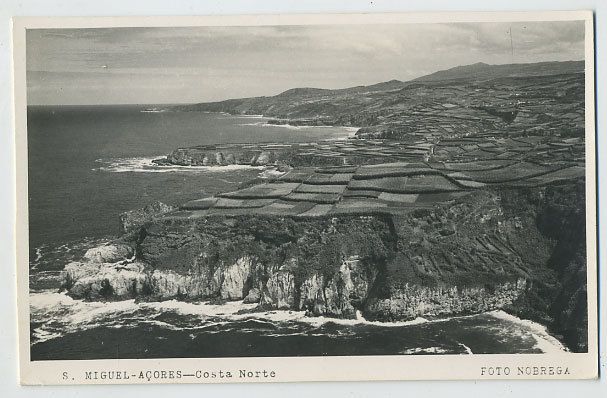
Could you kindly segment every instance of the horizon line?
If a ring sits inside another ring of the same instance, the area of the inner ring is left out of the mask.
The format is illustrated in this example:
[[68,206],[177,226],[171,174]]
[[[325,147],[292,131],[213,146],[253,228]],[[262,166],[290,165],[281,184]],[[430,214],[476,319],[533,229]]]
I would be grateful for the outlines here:
[[[412,82],[423,77],[432,75],[439,72],[446,71],[460,67],[472,66],[480,64],[490,66],[519,65],[529,65],[547,63],[585,62],[587,59],[570,60],[561,61],[553,60],[530,62],[518,62],[498,64],[491,64],[480,61],[468,64],[462,64],[443,69],[439,69],[429,73],[424,74],[408,80],[401,80],[397,78],[390,79],[374,83],[334,88],[325,88],[306,86],[292,87],[275,94],[270,95],[252,96],[246,96],[234,98],[228,98],[211,101],[183,102],[175,103],[141,103],[137,102],[127,103],[79,103],[75,104],[67,103],[60,103],[52,104],[46,103],[34,104],[26,103],[26,107],[35,106],[39,107],[48,106],[140,106],[170,106],[189,105],[211,103],[250,98],[273,97],[294,89],[312,89],[333,91],[361,87],[366,87],[389,82],[396,82],[405,83]],[[44,72],[30,70],[25,73],[32,72]]]

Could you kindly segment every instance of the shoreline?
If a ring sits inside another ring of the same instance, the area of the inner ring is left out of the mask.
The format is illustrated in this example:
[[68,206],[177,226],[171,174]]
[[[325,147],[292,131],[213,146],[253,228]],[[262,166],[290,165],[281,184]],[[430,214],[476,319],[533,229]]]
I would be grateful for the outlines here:
[[[350,139],[354,139],[356,136],[356,134],[362,127],[354,126],[328,125],[299,125],[287,123],[281,124],[266,123],[267,121],[264,123],[260,122],[256,123],[248,123],[240,124],[240,126],[251,126],[266,127],[283,128],[291,130],[301,130],[317,128],[320,129],[340,129],[344,130],[346,134],[336,137],[323,139],[322,141],[340,141]],[[266,118],[268,117],[262,116],[258,118]],[[236,115],[230,115],[236,117],[241,117]]]
[[[362,127],[358,126],[332,125],[297,124],[292,124],[297,119],[277,119],[272,116],[268,116],[261,114],[237,114],[226,112],[199,111],[206,114],[215,114],[229,116],[236,118],[267,119],[265,123],[249,123],[241,124],[241,126],[280,127],[296,130],[311,128],[327,128],[344,129],[347,133],[346,137],[342,137],[327,139],[325,140],[341,140],[354,138],[356,134]],[[283,121],[286,123],[268,123],[272,121]]]
[[[60,338],[70,333],[89,330],[99,326],[98,322],[105,316],[110,317],[117,314],[133,314],[137,311],[174,312],[177,316],[197,317],[203,320],[212,320],[229,323],[253,320],[269,322],[276,326],[291,323],[300,323],[317,328],[330,324],[346,327],[365,326],[386,329],[438,324],[455,320],[488,317],[511,323],[520,327],[519,331],[534,338],[536,342],[534,347],[546,353],[569,352],[568,348],[547,330],[545,325],[529,320],[520,318],[503,310],[494,310],[473,314],[457,315],[442,317],[420,317],[407,321],[384,322],[380,321],[368,321],[363,318],[348,319],[325,316],[309,316],[305,311],[256,309],[257,304],[247,304],[241,301],[229,301],[219,304],[206,301],[184,301],[175,299],[162,301],[138,301],[134,299],[118,301],[89,301],[71,298],[64,292],[48,289],[31,294],[30,308],[33,315],[29,322],[41,320],[33,317],[52,319],[54,311],[68,314],[64,333],[54,332],[44,329],[44,322],[33,332],[37,339],[33,345]],[[180,330],[185,328],[162,322],[156,325],[171,330]],[[424,352],[431,354],[440,354],[440,352]],[[416,349],[408,349],[412,353],[416,353]],[[133,327],[142,324],[137,322]],[[150,323],[144,320],[143,324]]]
[[117,173],[128,172],[156,173],[169,172],[185,172],[189,171],[206,172],[210,173],[215,172],[227,172],[257,170],[264,171],[267,166],[261,166],[242,164],[210,165],[209,166],[195,165],[160,164],[153,161],[166,159],[166,155],[159,155],[155,156],[150,156],[129,158],[97,159],[95,162],[103,165],[93,169],[95,171],[100,171]]

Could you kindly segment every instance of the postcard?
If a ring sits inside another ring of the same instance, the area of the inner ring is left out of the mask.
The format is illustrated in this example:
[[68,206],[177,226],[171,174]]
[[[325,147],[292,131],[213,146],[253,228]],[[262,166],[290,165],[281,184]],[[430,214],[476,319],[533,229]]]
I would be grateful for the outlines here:
[[13,19],[14,81],[17,188],[17,267],[21,384],[219,383],[367,380],[506,379],[588,379],[597,377],[597,263],[593,24],[591,11],[539,12],[270,15],[177,17],[21,17]]

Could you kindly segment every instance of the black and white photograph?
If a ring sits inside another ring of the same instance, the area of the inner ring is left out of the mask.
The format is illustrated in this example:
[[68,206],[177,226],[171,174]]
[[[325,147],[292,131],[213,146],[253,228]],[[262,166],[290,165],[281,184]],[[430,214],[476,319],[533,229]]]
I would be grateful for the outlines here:
[[[507,18],[400,20],[364,18],[286,20],[268,17],[260,23],[232,23],[112,26],[25,27],[22,169],[24,249],[26,301],[18,303],[27,320],[21,342],[28,364],[102,360],[285,358],[402,358],[410,362],[485,357],[479,354],[523,355],[528,363],[552,356],[596,355],[596,218],[594,154],[592,53],[588,51],[592,28],[591,13],[543,19],[522,14]],[[216,367],[217,372],[169,370],[157,382],[208,382],[210,378],[239,378],[239,371]],[[514,366],[504,376],[575,377],[575,368],[556,363],[550,367]],[[111,382],[122,377],[136,383],[135,373],[107,372],[106,376],[84,371],[80,382]],[[478,366],[475,376],[496,376],[497,368]]]

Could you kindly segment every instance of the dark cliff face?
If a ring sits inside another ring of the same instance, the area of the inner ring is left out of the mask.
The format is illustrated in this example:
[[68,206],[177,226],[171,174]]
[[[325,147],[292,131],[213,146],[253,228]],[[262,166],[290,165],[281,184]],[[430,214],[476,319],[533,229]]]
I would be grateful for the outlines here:
[[[545,263],[545,277],[535,282],[529,293],[515,302],[508,310],[521,316],[547,324],[553,332],[560,335],[565,344],[575,351],[583,352],[587,350],[587,279],[585,185],[582,181],[572,185],[554,186],[539,190],[530,189],[517,192],[511,192],[503,196],[506,208],[515,213],[521,213],[521,204],[529,204],[526,208],[527,217],[534,219],[539,233],[551,242],[551,249]],[[533,252],[528,255],[533,259]]]
[[[177,289],[163,289],[165,281],[157,281],[153,289],[161,300],[178,293],[190,298],[216,298],[243,299],[253,292],[263,307],[307,310],[316,315],[352,317],[357,309],[368,319],[391,320],[413,319],[418,316],[436,316],[478,312],[499,308],[511,302],[523,292],[526,283],[516,261],[506,264],[497,264],[504,257],[497,252],[489,254],[479,252],[466,258],[464,243],[472,244],[471,237],[456,239],[457,227],[468,228],[461,217],[466,209],[422,212],[398,219],[385,215],[301,219],[274,217],[239,217],[198,220],[166,218],[145,228],[145,235],[138,246],[141,259],[152,267],[157,278],[167,279],[165,273],[204,276],[194,284],[186,282]],[[416,228],[425,228],[428,238],[418,242],[412,242],[410,232]]]
[[65,286],[73,297],[109,300],[132,298],[151,300],[179,299],[192,300],[240,300],[259,304],[260,308],[306,310],[309,314],[353,318],[359,313],[369,320],[409,320],[418,317],[435,317],[476,313],[502,308],[525,318],[543,322],[575,352],[587,349],[586,324],[586,269],[584,203],[584,183],[580,182],[536,188],[484,190],[432,208],[415,209],[408,213],[347,215],[300,218],[271,215],[215,216],[197,217],[189,211],[173,212],[152,220],[144,219],[139,232],[124,236],[135,249],[134,262],[117,266],[114,250],[104,250],[109,257],[97,262],[73,263],[66,267],[67,277]]
[[[262,306],[272,308],[291,308],[305,310],[318,314],[352,317],[375,282],[375,276],[393,250],[394,242],[388,220],[372,217],[327,218],[310,220],[298,220],[291,218],[252,216],[199,220],[166,218],[145,228],[145,236],[139,244],[140,257],[160,274],[169,272],[184,275],[206,275],[196,287],[179,290],[190,298],[218,298],[238,300],[253,294]],[[156,289],[161,298],[170,298],[171,292]]]
[[358,311],[370,320],[398,320],[475,313],[501,308],[548,325],[573,351],[584,351],[587,346],[584,314],[586,302],[585,254],[583,182],[564,185],[512,190],[480,191],[434,208],[412,210],[409,214],[347,215],[332,217],[300,218],[258,215],[193,217],[189,212],[173,213],[144,224],[132,244],[136,247],[137,262],[119,273],[96,282],[98,289],[78,282],[78,274],[73,273],[70,294],[93,298],[122,298],[212,300],[241,300],[258,303],[261,308],[283,308],[305,310],[311,314],[353,318]]

